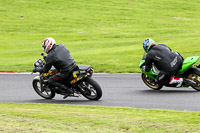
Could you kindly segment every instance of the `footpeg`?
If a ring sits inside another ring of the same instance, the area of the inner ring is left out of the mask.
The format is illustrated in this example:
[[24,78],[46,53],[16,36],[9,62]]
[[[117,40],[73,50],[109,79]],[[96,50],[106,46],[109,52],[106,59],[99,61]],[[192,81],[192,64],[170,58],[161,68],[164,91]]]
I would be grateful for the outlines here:
[[62,98],[64,99],[68,97],[78,97],[76,98],[81,97],[79,94],[77,96],[73,94],[69,94],[71,95],[66,95]]
[[198,85],[198,83],[192,80],[184,78],[183,81],[183,82],[193,86],[196,85]]

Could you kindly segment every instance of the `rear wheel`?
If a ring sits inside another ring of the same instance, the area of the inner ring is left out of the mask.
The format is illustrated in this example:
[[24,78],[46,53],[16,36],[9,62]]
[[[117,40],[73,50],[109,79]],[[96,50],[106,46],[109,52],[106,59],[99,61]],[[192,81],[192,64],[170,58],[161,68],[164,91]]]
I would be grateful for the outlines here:
[[200,91],[200,69],[196,68],[193,68],[190,73],[189,73],[187,78],[192,80],[198,83],[197,84],[197,85],[190,86],[192,87],[192,88],[198,91]]
[[91,78],[89,77],[87,77],[87,78],[80,82],[78,86],[80,87],[82,91],[82,95],[88,99],[91,100],[99,100],[102,96],[102,92],[101,88],[97,82]]
[[36,80],[33,80],[32,84],[34,89],[35,90],[37,94],[46,99],[51,99],[55,97],[55,93],[52,89],[47,86],[44,86],[43,84],[43,89],[41,89],[40,81],[38,79],[34,79]]
[[158,85],[155,81],[155,80],[149,77],[143,73],[142,73],[141,77],[142,77],[143,82],[149,87],[154,90],[160,90],[163,86]]

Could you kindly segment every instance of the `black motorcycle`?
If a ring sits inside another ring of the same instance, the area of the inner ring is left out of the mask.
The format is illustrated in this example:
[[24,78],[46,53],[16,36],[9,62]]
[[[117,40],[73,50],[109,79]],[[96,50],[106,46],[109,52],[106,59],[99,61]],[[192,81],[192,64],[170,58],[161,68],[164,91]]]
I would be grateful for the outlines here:
[[[78,65],[79,69],[75,71],[72,72],[71,76],[67,79],[62,81],[62,84],[66,85],[66,87],[67,87],[73,91],[73,93],[68,97],[79,97],[82,95],[88,99],[91,100],[99,100],[102,96],[102,92],[101,88],[97,82],[92,78],[93,70],[93,69],[91,66],[87,65]],[[39,76],[34,77],[32,84],[34,89],[37,93],[37,94],[46,99],[51,99],[55,97],[55,94],[67,95],[67,92],[56,86],[51,85],[48,83],[48,79],[52,76],[59,72],[58,71],[58,70],[53,67],[46,73],[40,73]],[[35,68],[36,67],[42,67],[45,65],[45,61],[46,55],[45,57],[43,52],[41,55],[42,57],[43,55],[43,59],[44,60],[39,59],[33,64]]]

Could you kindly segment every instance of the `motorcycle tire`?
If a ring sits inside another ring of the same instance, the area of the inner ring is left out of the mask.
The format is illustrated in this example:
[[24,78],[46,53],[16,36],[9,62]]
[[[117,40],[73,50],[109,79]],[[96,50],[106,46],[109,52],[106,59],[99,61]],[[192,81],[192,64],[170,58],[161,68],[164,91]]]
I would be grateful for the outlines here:
[[187,78],[199,83],[199,85],[191,86],[192,88],[198,91],[200,91],[200,69],[198,68],[193,68],[189,70],[189,74],[188,74]]
[[143,82],[150,88],[154,90],[159,90],[164,86],[161,86],[155,83],[155,80],[150,78],[146,75],[145,75],[143,72],[141,76],[143,81]]
[[81,87],[82,93],[82,95],[86,98],[90,100],[99,100],[102,96],[102,90],[98,83],[93,79],[90,77],[88,77],[86,78],[77,85],[80,87]]
[[55,97],[55,92],[50,88],[44,89],[44,91],[42,91],[40,85],[40,81],[38,79],[34,79],[36,80],[33,80],[32,84],[34,89],[38,95],[46,99],[51,99]]

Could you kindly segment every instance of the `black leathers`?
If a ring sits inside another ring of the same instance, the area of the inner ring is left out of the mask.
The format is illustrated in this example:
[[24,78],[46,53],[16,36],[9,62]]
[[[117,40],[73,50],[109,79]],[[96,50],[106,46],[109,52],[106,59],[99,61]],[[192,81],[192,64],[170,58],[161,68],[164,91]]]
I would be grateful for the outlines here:
[[152,67],[152,63],[154,63],[154,64],[160,72],[159,73],[155,80],[157,84],[162,85],[167,85],[169,82],[171,77],[176,74],[179,69],[181,69],[183,61],[184,60],[182,56],[177,52],[172,52],[170,48],[164,44],[160,44],[152,47],[146,55],[145,64],[145,71],[149,72]]
[[60,45],[54,45],[52,49],[52,50],[49,51],[47,56],[45,60],[46,63],[44,67],[42,68],[38,68],[37,72],[38,71],[43,73],[44,72],[48,72],[52,66],[52,65],[59,71],[63,74],[67,73],[67,74],[75,69],[77,66],[74,60],[70,54],[69,50],[62,44],[58,44]]
[[145,71],[149,72],[152,66],[152,64],[153,62],[158,69],[159,70],[165,72],[167,74],[171,75],[171,72],[177,71],[181,68],[183,60],[183,57],[177,52],[172,52],[170,48],[164,44],[160,44],[152,47],[149,51],[146,56],[145,65]]

